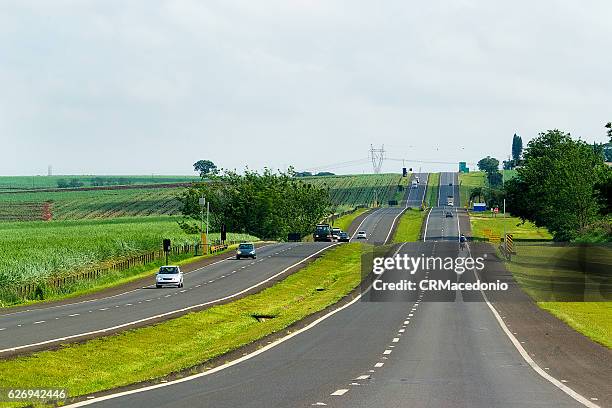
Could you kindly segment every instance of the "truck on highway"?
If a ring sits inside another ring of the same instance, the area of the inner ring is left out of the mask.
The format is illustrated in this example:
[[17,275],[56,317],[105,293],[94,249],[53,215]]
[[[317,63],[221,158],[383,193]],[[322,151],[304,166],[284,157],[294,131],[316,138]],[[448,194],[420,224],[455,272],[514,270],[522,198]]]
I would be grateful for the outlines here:
[[447,196],[447,205],[450,206],[454,206],[454,197],[452,196]]
[[317,224],[315,228],[315,231],[313,235],[313,238],[315,242],[331,242],[333,239],[331,226],[328,224]]

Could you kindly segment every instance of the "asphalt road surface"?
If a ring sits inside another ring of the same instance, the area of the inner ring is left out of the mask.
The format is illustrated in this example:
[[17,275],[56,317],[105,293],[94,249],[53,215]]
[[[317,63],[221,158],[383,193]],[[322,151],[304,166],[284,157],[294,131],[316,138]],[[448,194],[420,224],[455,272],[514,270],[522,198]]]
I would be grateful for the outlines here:
[[[376,293],[372,290],[325,318],[261,353],[208,375],[159,385],[102,400],[86,401],[97,406],[164,407],[301,407],[321,406],[342,407],[574,407],[580,404],[539,375],[524,360],[501,328],[496,318],[480,295],[469,297],[466,293],[452,291],[438,292],[417,291]],[[440,217],[437,222],[433,211],[428,224],[426,242],[405,244],[397,249],[399,254],[447,257],[468,256],[468,252],[459,253],[457,241],[460,224]],[[448,279],[454,281],[475,280],[474,275],[461,275],[438,268],[418,268],[412,280]],[[390,270],[381,276],[384,282],[396,282],[406,275],[405,271]],[[379,228],[375,234],[382,234],[373,241],[380,241],[385,232]],[[454,175],[443,175],[442,182]]]

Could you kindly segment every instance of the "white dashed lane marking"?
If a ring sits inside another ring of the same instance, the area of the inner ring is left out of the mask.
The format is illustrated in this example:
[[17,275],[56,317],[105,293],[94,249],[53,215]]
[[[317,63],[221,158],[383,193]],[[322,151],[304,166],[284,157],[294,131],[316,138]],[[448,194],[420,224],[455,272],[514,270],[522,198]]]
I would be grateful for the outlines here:
[[71,314],[67,317],[73,317],[81,315],[78,313],[74,313],[76,314]]
[[349,391],[348,389],[339,389],[330,394],[332,396],[341,396],[345,394],[345,393]]
[[392,342],[396,343],[399,342],[399,338],[395,337],[397,338],[393,338]]
[[374,366],[375,368],[379,368],[383,366],[385,364],[381,362],[378,363],[377,362]]
[[388,355],[392,353],[392,350],[388,349],[384,351],[383,354],[384,355]]
[[45,323],[44,319],[43,321],[39,321],[32,323],[34,324],[38,324]]

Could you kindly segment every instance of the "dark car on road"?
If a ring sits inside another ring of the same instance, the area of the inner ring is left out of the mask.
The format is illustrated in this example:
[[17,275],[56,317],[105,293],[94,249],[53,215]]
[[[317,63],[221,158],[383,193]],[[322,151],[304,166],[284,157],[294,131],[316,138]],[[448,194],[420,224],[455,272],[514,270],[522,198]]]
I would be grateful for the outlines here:
[[341,242],[349,242],[350,238],[347,232],[341,231],[338,235],[338,241]]
[[236,259],[247,258],[257,259],[256,258],[256,252],[255,247],[253,243],[240,243],[236,252]]
[[445,214],[445,217],[448,218],[453,218],[453,213],[449,211],[448,210]]
[[323,241],[324,242],[331,242],[333,238],[332,236],[332,232],[331,227],[329,224],[317,224],[313,236],[314,241],[317,242]]

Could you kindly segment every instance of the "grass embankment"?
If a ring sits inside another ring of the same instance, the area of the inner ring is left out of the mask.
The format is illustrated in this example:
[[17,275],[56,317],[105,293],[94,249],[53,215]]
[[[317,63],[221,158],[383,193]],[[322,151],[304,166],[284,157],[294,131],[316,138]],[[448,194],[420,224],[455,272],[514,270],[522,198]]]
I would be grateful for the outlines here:
[[333,221],[333,227],[338,227],[343,231],[347,231],[350,226],[355,219],[360,215],[370,210],[369,208],[360,208],[348,214],[342,216]]
[[401,217],[396,229],[392,242],[394,243],[411,242],[415,242],[420,240],[420,235],[422,223],[427,211],[422,211],[415,209],[407,209]]
[[539,302],[538,305],[569,325],[569,326],[593,340],[607,347],[612,349],[612,303],[608,302]]
[[[609,263],[611,249],[607,247],[594,247],[586,249],[575,246],[555,246],[548,244],[520,244],[515,247],[517,254],[513,256],[511,261],[506,261],[506,265],[524,291],[541,307],[565,322],[571,327],[595,341],[612,349],[612,304],[601,297],[602,289],[600,285],[610,285],[601,279],[603,271]],[[610,290],[603,287],[603,292]],[[586,268],[586,273],[581,270]]]
[[322,257],[268,289],[228,304],[217,306],[152,326],[133,330],[124,333],[64,347],[58,350],[41,352],[0,362],[0,383],[5,387],[21,388],[35,386],[43,388],[58,387],[68,388],[70,396],[81,395],[157,378],[195,366],[282,329],[307,316],[335,303],[360,284],[361,244],[343,244],[326,252]]
[[504,226],[506,233],[513,234],[514,241],[527,240],[552,240],[552,235],[544,228],[538,228],[532,223],[527,221],[523,224],[520,218],[514,217],[507,215],[504,219],[503,214],[499,214],[494,218],[490,212],[470,212],[469,215],[473,238],[477,239],[486,240],[487,238],[484,233],[485,229],[490,229],[492,233],[497,233],[503,238]]
[[426,194],[425,199],[425,205],[429,207],[436,207],[438,204],[438,197],[440,177],[440,173],[430,173],[428,177],[428,181]]

